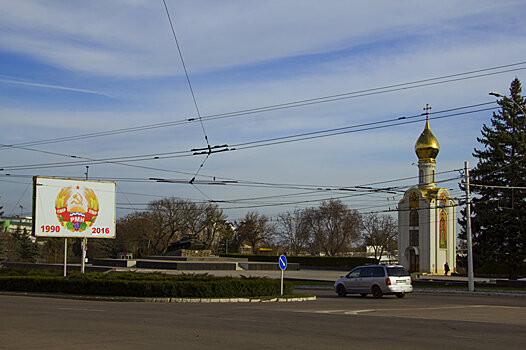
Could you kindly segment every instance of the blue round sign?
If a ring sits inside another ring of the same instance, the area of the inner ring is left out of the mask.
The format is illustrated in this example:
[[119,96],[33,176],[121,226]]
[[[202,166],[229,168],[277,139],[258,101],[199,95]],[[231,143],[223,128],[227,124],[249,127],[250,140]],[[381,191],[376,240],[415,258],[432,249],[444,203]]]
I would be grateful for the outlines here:
[[284,255],[280,255],[279,260],[279,266],[281,270],[285,270],[287,266],[287,260],[285,256]]

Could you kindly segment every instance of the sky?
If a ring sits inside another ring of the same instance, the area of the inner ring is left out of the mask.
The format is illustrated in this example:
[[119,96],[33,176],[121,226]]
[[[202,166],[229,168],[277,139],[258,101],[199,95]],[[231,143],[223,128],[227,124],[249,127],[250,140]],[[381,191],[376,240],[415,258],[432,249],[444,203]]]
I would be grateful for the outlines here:
[[[522,1],[297,1],[196,1],[164,0],[16,0],[0,0],[0,203],[6,215],[31,215],[33,175],[83,179],[88,165],[88,179],[117,182],[117,217],[145,208],[150,201],[172,196],[186,200],[217,204],[232,222],[241,219],[250,210],[275,218],[281,213],[319,205],[321,200],[336,199],[363,213],[384,213],[395,210],[404,190],[418,183],[414,145],[425,125],[424,106],[431,105],[430,126],[441,147],[436,166],[438,186],[449,188],[454,199],[464,197],[458,185],[465,160],[474,167],[473,149],[482,147],[476,139],[498,105],[489,92],[507,93],[512,79],[526,80],[526,4]],[[200,153],[209,146],[220,146],[207,156]],[[307,133],[303,140],[284,138]]]

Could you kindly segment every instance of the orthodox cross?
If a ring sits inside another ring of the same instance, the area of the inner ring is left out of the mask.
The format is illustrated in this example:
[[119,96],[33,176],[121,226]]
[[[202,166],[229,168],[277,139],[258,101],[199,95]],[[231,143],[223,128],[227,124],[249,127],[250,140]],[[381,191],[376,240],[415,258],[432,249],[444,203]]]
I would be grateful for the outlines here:
[[426,112],[425,115],[426,113],[426,120],[428,120],[429,114],[429,110],[430,110],[433,108],[428,105],[430,104],[426,104],[426,106],[423,110],[427,111]]

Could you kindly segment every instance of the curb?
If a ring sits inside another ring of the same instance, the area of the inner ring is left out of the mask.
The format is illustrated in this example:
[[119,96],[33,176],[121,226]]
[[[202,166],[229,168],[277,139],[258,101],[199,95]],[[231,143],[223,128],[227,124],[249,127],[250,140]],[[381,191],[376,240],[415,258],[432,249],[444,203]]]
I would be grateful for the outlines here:
[[[526,298],[526,292],[518,291],[508,291],[498,290],[492,291],[488,290],[471,292],[466,290],[456,290],[440,289],[414,288],[412,293],[419,294],[444,294],[461,295],[484,296],[512,297],[522,298]],[[293,289],[320,290],[334,290],[334,287],[330,286],[310,285],[295,285]]]
[[488,296],[509,297],[522,298],[526,298],[526,292],[520,292],[512,291],[508,292],[504,291],[475,291],[471,292],[466,290],[449,290],[427,289],[414,289],[412,293],[423,294],[446,294],[459,295],[482,296]]
[[278,297],[269,299],[255,298],[149,298],[119,297],[97,296],[69,295],[46,294],[30,293],[0,292],[0,295],[13,296],[39,297],[63,299],[85,300],[96,301],[130,302],[170,303],[254,303],[277,302],[292,302],[315,301],[317,296],[303,297]]

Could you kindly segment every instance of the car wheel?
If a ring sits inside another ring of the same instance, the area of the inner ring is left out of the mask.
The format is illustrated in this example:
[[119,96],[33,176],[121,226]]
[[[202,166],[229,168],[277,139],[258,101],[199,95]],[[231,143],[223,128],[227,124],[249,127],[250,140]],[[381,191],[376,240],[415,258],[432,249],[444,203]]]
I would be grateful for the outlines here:
[[336,290],[339,297],[345,297],[347,293],[345,287],[341,284],[338,285]]
[[403,293],[396,293],[396,297],[399,298],[404,298],[405,297],[405,293],[401,292]]
[[383,294],[381,290],[378,286],[373,286],[372,290],[372,294],[374,298],[380,298],[384,295]]
[[361,297],[366,297],[367,295],[367,293],[361,293],[361,295],[360,293]]

